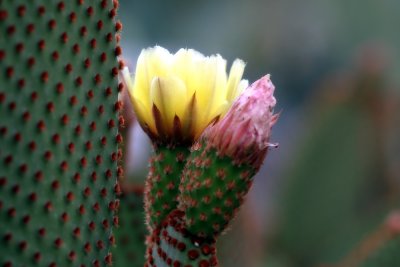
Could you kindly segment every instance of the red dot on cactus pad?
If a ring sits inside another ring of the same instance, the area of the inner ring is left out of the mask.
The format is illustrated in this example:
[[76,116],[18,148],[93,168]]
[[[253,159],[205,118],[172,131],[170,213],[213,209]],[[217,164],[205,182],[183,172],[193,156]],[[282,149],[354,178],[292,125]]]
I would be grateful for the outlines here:
[[34,32],[35,28],[34,24],[31,23],[27,25],[26,30],[27,33],[30,34]]
[[118,45],[115,49],[115,54],[116,56],[120,56],[122,53],[122,48],[119,46]]
[[54,241],[54,245],[58,248],[60,248],[62,246],[63,242],[64,241],[60,238],[56,238]]
[[82,76],[81,78],[80,76],[76,78],[75,82],[77,86],[81,86],[83,82]]
[[84,26],[82,26],[80,30],[81,37],[82,36],[86,36],[87,34],[87,28]]
[[109,15],[110,18],[114,18],[116,15],[116,11],[117,10],[114,9],[110,10]]
[[91,150],[92,148],[92,143],[89,141],[88,140],[85,144],[85,145],[86,150]]
[[60,1],[57,6],[57,7],[59,11],[63,11],[65,7],[65,5],[63,1]]
[[58,144],[60,141],[60,135],[58,134],[54,134],[52,138],[52,141],[56,144]]
[[90,44],[90,45],[92,49],[96,48],[97,44],[97,43],[96,39],[91,39]]
[[41,253],[39,252],[35,252],[34,255],[34,260],[35,262],[39,262],[41,259]]
[[87,115],[88,110],[86,106],[82,106],[81,111],[80,109],[80,114],[83,116]]
[[48,81],[49,77],[49,75],[47,71],[43,72],[42,72],[40,77],[43,83],[44,81],[46,83]]
[[45,49],[46,44],[44,40],[40,40],[38,43],[38,47],[40,51],[41,49],[41,51]]
[[80,174],[78,173],[79,172],[75,173],[73,177],[73,181],[76,183],[79,183],[81,178]]
[[104,248],[104,242],[102,240],[98,240],[96,244],[98,249],[100,250]]
[[81,232],[80,228],[78,227],[77,227],[73,230],[73,234],[75,237],[79,237]]
[[68,41],[68,34],[65,32],[61,34],[60,38],[63,43],[67,43]]
[[0,12],[0,21],[1,21],[5,20],[8,16],[8,14],[7,10],[1,9]]
[[68,255],[69,260],[74,261],[76,260],[76,252],[74,251],[70,251],[70,253]]
[[94,78],[95,84],[97,84],[101,83],[102,79],[101,75],[100,74],[96,74]]
[[49,20],[48,25],[49,29],[52,30],[56,27],[57,24],[55,20],[54,19],[50,19],[52,20]]
[[88,15],[91,16],[93,15],[93,7],[91,6],[86,9],[88,10],[86,10]]
[[12,25],[8,27],[7,30],[8,35],[13,35],[15,33],[16,29],[17,28],[13,25]]
[[18,43],[17,45],[16,43],[15,49],[17,53],[21,53],[24,49],[24,45],[22,43]]
[[112,33],[108,33],[105,38],[106,38],[107,43],[108,42],[112,42],[113,38],[113,34]]
[[121,22],[119,21],[117,21],[115,25],[115,30],[118,31],[122,30],[122,26],[123,27]]
[[86,253],[89,253],[91,250],[91,244],[90,243],[86,243],[84,246],[84,249]]
[[70,22],[74,23],[75,22],[77,17],[75,12],[71,12],[69,16],[69,18]]
[[26,249],[28,245],[26,241],[21,241],[19,244],[19,249],[21,250],[25,250]]
[[39,6],[37,10],[37,11],[39,15],[40,16],[44,15],[46,10],[44,6]]
[[84,196],[87,197],[91,194],[91,191],[89,187],[86,187],[83,191]]
[[101,7],[104,9],[107,7],[108,1],[106,0],[102,0],[101,3]]

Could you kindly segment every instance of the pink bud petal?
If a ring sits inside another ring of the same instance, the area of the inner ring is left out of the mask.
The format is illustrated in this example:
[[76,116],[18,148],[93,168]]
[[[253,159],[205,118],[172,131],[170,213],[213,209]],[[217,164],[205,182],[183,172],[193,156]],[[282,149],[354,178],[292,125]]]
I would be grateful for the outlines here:
[[272,127],[278,119],[278,115],[272,113],[275,106],[276,100],[273,95],[275,89],[268,74],[252,84],[242,93],[222,120],[214,125],[209,126],[203,134],[203,136],[210,145],[215,147],[221,156],[229,156],[233,158],[234,162],[238,164],[245,163],[251,164],[258,168],[261,164],[269,147],[274,147],[278,146],[269,142]]

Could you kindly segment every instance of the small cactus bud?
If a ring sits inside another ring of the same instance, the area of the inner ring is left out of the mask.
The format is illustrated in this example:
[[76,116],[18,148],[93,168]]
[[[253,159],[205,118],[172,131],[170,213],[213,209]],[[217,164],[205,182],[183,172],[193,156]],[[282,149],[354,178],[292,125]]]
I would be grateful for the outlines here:
[[271,128],[278,119],[278,115],[273,113],[273,109],[276,103],[273,93],[275,89],[268,74],[252,84],[242,93],[222,120],[206,129],[202,136],[207,141],[209,145],[215,147],[219,156],[230,156],[236,164],[248,163],[258,169],[264,160],[268,147],[275,147],[278,145],[269,143]]
[[273,109],[276,103],[273,93],[274,87],[268,75],[254,83],[243,92],[234,103],[224,118],[220,121],[209,126],[202,134],[197,142],[193,145],[182,175],[178,208],[183,211],[187,229],[193,234],[202,237],[216,237],[224,230],[237,212],[252,184],[252,178],[259,169],[270,146],[276,146],[269,143],[271,128],[279,117],[273,114]]

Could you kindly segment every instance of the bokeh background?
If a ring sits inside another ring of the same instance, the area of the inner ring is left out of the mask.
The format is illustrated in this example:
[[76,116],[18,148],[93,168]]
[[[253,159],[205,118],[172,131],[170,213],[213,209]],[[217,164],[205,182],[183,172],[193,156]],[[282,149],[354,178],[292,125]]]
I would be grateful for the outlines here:
[[[380,233],[388,215],[400,207],[400,30],[400,0],[306,0],[300,1],[246,0],[200,0],[170,0],[158,1],[120,0],[119,17],[123,24],[122,45],[126,62],[133,68],[141,49],[159,44],[173,52],[181,48],[193,48],[207,55],[219,53],[231,63],[236,58],[242,58],[247,64],[244,76],[251,82],[267,73],[272,75],[278,101],[277,112],[281,112],[280,120],[273,129],[272,141],[280,143],[279,148],[271,150],[261,171],[258,176],[245,205],[229,231],[219,242],[219,256],[224,267],[246,266],[250,267],[343,266],[349,260],[363,266],[395,267],[400,265],[383,264],[379,255],[385,246],[399,241]],[[127,179],[134,184],[141,184],[145,176],[150,145],[138,126],[132,123],[128,131],[126,165]]]

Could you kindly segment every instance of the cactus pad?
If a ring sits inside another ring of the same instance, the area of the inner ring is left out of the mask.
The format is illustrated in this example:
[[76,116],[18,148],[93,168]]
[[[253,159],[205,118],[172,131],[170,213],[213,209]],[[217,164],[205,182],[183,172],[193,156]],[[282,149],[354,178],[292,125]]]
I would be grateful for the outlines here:
[[227,226],[236,213],[251,185],[253,176],[256,171],[252,166],[246,164],[236,165],[231,158],[226,156],[222,157],[218,156],[216,150],[206,144],[204,140],[200,140],[197,144],[195,144],[189,157],[182,176],[181,191],[179,207],[185,214],[185,220],[187,225],[187,229],[193,234],[204,237],[212,237],[221,233]]
[[147,233],[144,221],[143,196],[143,187],[131,187],[127,188],[124,188],[123,193],[120,197],[121,202],[118,213],[119,221],[119,226],[114,229],[114,233],[116,241],[116,245],[113,250],[114,267],[124,267],[128,266],[133,267],[143,267],[145,258],[145,253],[146,249],[145,244],[145,238]]
[[181,173],[185,163],[189,150],[187,147],[182,147],[178,146],[169,148],[169,147],[160,145],[154,148],[154,154],[150,160],[150,167],[148,176],[146,180],[145,193],[145,200],[146,220],[150,232],[154,229],[158,227],[171,211],[176,209],[178,202],[179,186]]
[[118,87],[118,63],[115,56],[121,53],[114,33],[122,27],[113,21],[116,12],[117,2],[107,1],[50,1],[0,0],[0,218],[0,235],[1,239],[0,266],[102,266],[111,263],[110,247],[114,240],[111,229],[115,220],[114,211],[119,205],[114,196],[114,188],[117,172],[117,143],[120,139],[117,132],[118,117],[117,112],[120,106],[117,101]]
[[217,266],[218,262],[216,256],[215,239],[202,239],[190,234],[185,228],[185,225],[183,219],[183,212],[176,210],[171,212],[161,226],[153,231],[147,253],[147,261],[145,266],[153,266],[157,267],[166,266],[182,267],[191,266],[208,267],[213,266]]

